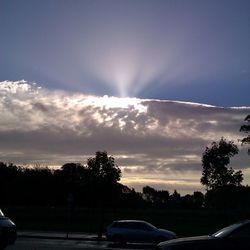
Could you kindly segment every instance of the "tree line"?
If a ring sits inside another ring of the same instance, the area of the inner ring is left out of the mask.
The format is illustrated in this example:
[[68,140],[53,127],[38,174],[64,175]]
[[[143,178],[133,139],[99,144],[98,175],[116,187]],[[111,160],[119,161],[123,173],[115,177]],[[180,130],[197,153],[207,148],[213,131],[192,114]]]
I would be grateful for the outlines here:
[[[235,171],[229,166],[230,158],[238,153],[238,147],[231,141],[222,138],[219,142],[213,142],[210,147],[206,148],[202,156],[202,171],[201,184],[206,187],[206,193],[196,192],[190,195],[181,196],[176,190],[171,194],[166,190],[157,190],[152,187],[148,186],[143,187],[142,192],[137,192],[133,189],[119,183],[121,176],[121,169],[116,165],[115,160],[112,156],[108,156],[107,152],[96,152],[95,156],[88,159],[86,166],[79,163],[67,163],[58,169],[52,169],[45,167],[29,167],[17,166],[11,163],[0,162],[0,194],[1,198],[0,205],[19,205],[32,206],[36,205],[59,206],[110,207],[143,207],[178,208],[202,208],[206,207],[219,208],[228,207],[232,208],[247,207],[250,205],[250,188],[247,186],[242,186],[243,175],[241,171]],[[243,144],[250,144],[250,114],[245,118],[246,124],[242,125],[240,130],[248,134],[242,141]]]
[[166,190],[157,190],[149,186],[144,186],[142,192],[137,192],[132,188],[127,187],[119,182],[121,175],[121,170],[115,163],[114,158],[110,156],[105,152],[96,152],[95,157],[89,159],[86,166],[79,163],[66,163],[59,169],[53,169],[45,167],[26,167],[0,162],[0,185],[1,205],[42,206],[65,206],[100,207],[130,207],[169,208],[199,208],[203,206],[204,200],[204,195],[200,192],[196,192],[192,195],[181,196],[176,190],[171,194]]

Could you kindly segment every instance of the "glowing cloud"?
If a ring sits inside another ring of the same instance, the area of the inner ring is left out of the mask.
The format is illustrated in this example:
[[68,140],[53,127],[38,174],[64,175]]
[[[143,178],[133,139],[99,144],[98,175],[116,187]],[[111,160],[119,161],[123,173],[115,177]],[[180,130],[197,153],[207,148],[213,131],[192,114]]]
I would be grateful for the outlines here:
[[[71,161],[86,162],[86,158],[100,150],[106,150],[115,157],[118,164],[123,170],[123,182],[138,188],[146,182],[162,188],[166,186],[172,188],[176,187],[183,192],[199,187],[199,179],[201,168],[200,158],[205,146],[214,140],[216,141],[222,136],[235,141],[242,136],[239,132],[239,128],[246,114],[250,113],[250,108],[224,108],[194,103],[187,103],[170,101],[150,100],[134,98],[101,97],[63,91],[52,91],[24,81],[5,81],[0,83],[0,156],[2,161],[24,164],[41,163],[46,165],[55,166]],[[239,154],[232,163],[233,167],[246,169],[246,173],[249,173],[248,157],[246,151]]]

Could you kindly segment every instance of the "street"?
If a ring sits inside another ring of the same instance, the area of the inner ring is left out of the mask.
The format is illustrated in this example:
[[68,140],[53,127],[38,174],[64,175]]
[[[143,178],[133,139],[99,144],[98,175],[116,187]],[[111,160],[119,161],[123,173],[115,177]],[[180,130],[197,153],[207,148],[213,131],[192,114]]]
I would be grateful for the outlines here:
[[150,245],[138,244],[127,244],[124,246],[116,246],[113,244],[109,243],[105,241],[91,241],[73,240],[59,239],[61,240],[55,239],[47,239],[27,238],[18,238],[13,246],[9,246],[5,249],[8,250],[62,250],[94,250],[92,249],[120,250],[126,249],[133,250],[143,249],[152,250],[154,249],[154,246]]

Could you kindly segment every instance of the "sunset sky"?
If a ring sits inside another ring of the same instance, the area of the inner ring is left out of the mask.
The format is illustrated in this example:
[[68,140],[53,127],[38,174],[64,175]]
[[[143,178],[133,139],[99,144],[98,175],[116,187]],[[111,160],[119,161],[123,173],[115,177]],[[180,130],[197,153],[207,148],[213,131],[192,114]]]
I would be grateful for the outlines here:
[[149,185],[160,189],[177,190],[183,193],[189,193],[195,190],[202,190],[199,180],[201,175],[201,155],[207,145],[214,141],[218,141],[222,136],[239,144],[240,154],[234,157],[231,165],[236,169],[243,169],[245,176],[245,183],[250,184],[250,158],[238,141],[243,136],[239,131],[246,115],[250,113],[250,1],[246,0],[132,0],[107,0],[103,1],[87,0],[0,0],[0,7],[0,140],[0,161],[12,162],[20,164],[38,164],[53,166],[60,166],[64,163],[71,161],[86,163],[86,159],[94,155],[97,150],[106,150],[109,154],[114,156],[123,173],[122,183],[140,190],[142,186]]

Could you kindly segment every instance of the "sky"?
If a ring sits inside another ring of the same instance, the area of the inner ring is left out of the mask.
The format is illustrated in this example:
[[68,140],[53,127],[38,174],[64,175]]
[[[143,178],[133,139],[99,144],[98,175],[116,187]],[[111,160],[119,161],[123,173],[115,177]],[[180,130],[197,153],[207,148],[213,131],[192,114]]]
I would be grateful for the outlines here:
[[250,113],[249,91],[250,87],[250,0],[189,0],[185,1],[175,0],[107,0],[103,1],[87,0],[0,0],[0,6],[0,157],[1,161],[16,162],[22,164],[35,164],[39,163],[55,166],[71,161],[84,162],[98,150],[105,150],[116,158],[123,171],[122,182],[139,190],[145,184],[161,189],[178,190],[184,193],[202,189],[199,182],[201,171],[201,154],[213,140],[218,141],[222,136],[239,144],[241,152],[232,162],[236,169],[243,169],[245,174],[245,183],[250,184],[250,161],[245,149],[237,140],[243,136],[239,131],[246,115]]

